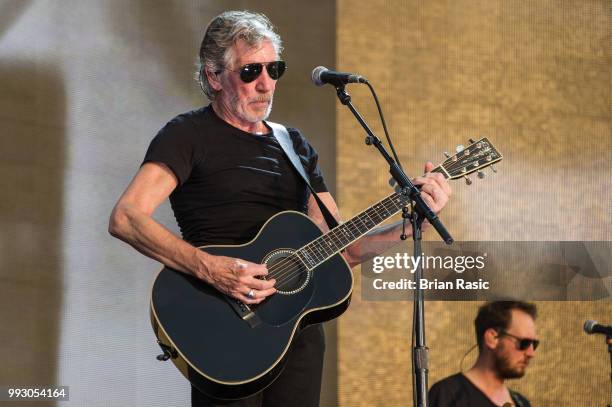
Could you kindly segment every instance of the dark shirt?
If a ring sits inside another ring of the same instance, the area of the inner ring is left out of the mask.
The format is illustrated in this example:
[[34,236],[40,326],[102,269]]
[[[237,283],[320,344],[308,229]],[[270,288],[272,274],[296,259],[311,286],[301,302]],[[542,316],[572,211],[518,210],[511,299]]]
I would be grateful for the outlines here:
[[[240,244],[250,241],[270,217],[283,210],[294,210],[306,213],[309,193],[305,185],[284,154],[279,144],[271,134],[255,135],[235,128],[218,117],[209,106],[177,116],[165,125],[151,142],[143,162],[161,162],[172,170],[178,181],[178,186],[170,196],[170,202],[184,239],[197,246],[208,244]],[[288,129],[294,148],[309,176],[312,187],[318,192],[326,192],[327,188],[317,163],[318,154],[297,129]]]
[[[500,407],[495,404],[479,389],[461,373],[457,373],[434,384],[429,391],[429,403],[430,407]],[[527,399],[519,393],[510,390],[510,394],[516,407],[530,407],[531,405]]]

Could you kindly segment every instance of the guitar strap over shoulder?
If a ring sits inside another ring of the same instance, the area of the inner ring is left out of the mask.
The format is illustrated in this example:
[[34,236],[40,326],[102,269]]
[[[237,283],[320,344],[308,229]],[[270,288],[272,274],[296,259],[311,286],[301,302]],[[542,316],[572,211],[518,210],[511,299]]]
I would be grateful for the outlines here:
[[274,122],[266,121],[273,131],[274,136],[290,161],[293,166],[300,175],[315,199],[320,209],[329,228],[332,229],[339,225],[336,220],[318,196],[316,192],[310,184],[308,176],[293,146],[293,143],[287,130],[283,125]]

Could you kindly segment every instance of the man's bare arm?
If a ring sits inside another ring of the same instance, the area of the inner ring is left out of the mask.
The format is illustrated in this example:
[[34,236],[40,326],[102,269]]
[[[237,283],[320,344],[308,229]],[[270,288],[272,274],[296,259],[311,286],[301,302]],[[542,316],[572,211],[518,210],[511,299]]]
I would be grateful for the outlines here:
[[[178,182],[173,172],[161,163],[146,163],[141,168],[113,209],[109,222],[109,233],[126,242],[140,252],[174,269],[190,274],[207,282],[223,292],[247,303],[259,303],[267,296],[275,292],[273,286],[274,280],[266,281],[255,277],[268,274],[265,265],[254,264],[246,261],[222,256],[215,256],[205,253],[176,236],[162,225],[155,221],[152,216],[157,207],[164,201],[177,186]],[[257,290],[255,299],[248,298],[246,294],[252,289]]]

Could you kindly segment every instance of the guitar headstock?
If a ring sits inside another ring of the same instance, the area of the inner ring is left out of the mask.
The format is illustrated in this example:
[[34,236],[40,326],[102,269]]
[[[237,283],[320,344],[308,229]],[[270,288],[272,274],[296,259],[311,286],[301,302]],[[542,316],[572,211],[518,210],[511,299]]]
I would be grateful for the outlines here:
[[472,182],[467,175],[478,171],[478,178],[484,178],[485,174],[482,169],[490,166],[493,172],[497,172],[493,164],[502,160],[502,156],[489,140],[485,137],[477,141],[469,140],[471,144],[466,147],[458,146],[456,154],[452,156],[445,153],[447,159],[437,167],[433,171],[443,173],[447,179],[455,179],[464,178],[469,186]]
[[[466,147],[461,145],[457,147],[455,155],[451,156],[447,153],[444,153],[447,158],[444,162],[437,166],[431,171],[441,173],[448,179],[455,179],[464,178],[467,184],[471,185],[472,181],[467,175],[478,171],[478,178],[485,178],[485,173],[481,170],[490,166],[493,172],[497,172],[493,164],[502,160],[503,156],[499,152],[488,139],[485,137],[477,141],[469,139],[470,144]],[[389,180],[389,183],[399,194],[400,190],[392,176]]]

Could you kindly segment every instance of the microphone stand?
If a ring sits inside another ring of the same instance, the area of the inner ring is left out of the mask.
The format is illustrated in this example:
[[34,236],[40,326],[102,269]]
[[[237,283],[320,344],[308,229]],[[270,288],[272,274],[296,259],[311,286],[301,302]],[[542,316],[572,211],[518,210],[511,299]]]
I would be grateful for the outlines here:
[[[411,219],[414,245],[414,255],[416,259],[421,256],[421,247],[422,223],[426,218],[447,244],[451,244],[453,239],[440,220],[423,199],[419,190],[401,168],[386,151],[380,140],[375,135],[352,104],[350,95],[345,91],[345,85],[336,86],[337,96],[342,104],[347,106],[367,133],[365,145],[374,145],[389,165],[389,170],[392,176],[402,190],[402,194],[410,198],[410,211],[405,207],[402,215],[404,219]],[[413,314],[413,337],[415,341],[412,356],[412,362],[415,379],[413,383],[413,397],[417,407],[427,407],[428,373],[428,349],[425,343],[425,332],[424,328],[425,322],[423,292],[418,284],[422,276],[423,271],[420,262],[414,274],[415,288]],[[402,232],[401,240],[406,240],[406,235]]]

